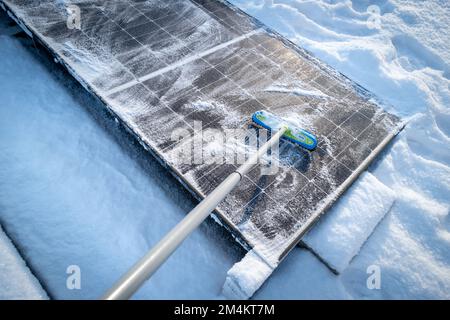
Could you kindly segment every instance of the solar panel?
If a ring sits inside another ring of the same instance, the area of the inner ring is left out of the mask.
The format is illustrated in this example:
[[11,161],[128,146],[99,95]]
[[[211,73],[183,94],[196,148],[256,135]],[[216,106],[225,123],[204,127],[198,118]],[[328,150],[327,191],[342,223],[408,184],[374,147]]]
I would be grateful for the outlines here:
[[[49,1],[1,0],[15,17],[33,33],[78,80],[105,102],[105,106],[134,133],[136,138],[165,164],[168,169],[192,192],[200,198],[205,196],[239,165],[233,161],[191,161],[200,154],[226,154],[230,150],[249,149],[245,143],[238,144],[217,138],[217,132],[247,127],[253,111],[266,109],[315,133],[319,140],[317,150],[308,151],[285,141],[280,142],[279,155],[274,164],[277,169],[277,175],[265,175],[261,166],[256,166],[243,179],[240,184],[217,208],[216,215],[222,223],[274,268],[308,229],[339,197],[357,176],[401,128],[400,120],[382,109],[374,97],[368,92],[252,18],[225,2],[213,1],[155,1],[121,0],[70,1],[80,9],[81,29],[67,27],[68,12],[64,3]],[[184,129],[188,132],[197,131],[195,122],[201,122],[202,135],[199,142],[192,136],[179,141],[172,139],[174,131]],[[240,138],[257,139],[262,130],[250,127]]]

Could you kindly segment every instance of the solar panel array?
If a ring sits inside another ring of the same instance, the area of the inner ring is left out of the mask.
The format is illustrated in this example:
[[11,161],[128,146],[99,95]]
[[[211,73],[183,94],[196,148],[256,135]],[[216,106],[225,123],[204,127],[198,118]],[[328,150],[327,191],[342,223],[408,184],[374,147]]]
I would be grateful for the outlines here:
[[[262,166],[255,166],[234,191],[218,206],[217,213],[220,220],[274,267],[290,248],[298,242],[305,231],[337,198],[366,163],[400,128],[398,118],[382,110],[369,93],[248,16],[226,3],[211,0],[199,1],[178,0],[174,1],[102,0],[69,2],[79,8],[81,29],[69,28],[67,22],[72,16],[66,4],[47,0],[3,0],[10,10],[32,31],[79,80],[104,101],[106,106],[192,191],[202,198],[213,190],[225,177],[237,168],[238,164],[231,161],[179,161],[183,158],[215,153],[224,154],[237,146],[217,136],[217,130],[224,132],[229,129],[247,128],[247,140],[261,135],[261,130],[247,126],[253,112],[264,108],[316,134],[319,139],[318,148],[311,152],[284,141],[280,145],[279,156],[273,163],[279,170],[274,176],[261,173]],[[204,133],[200,139],[189,137],[179,141],[174,140],[172,134],[179,129]],[[201,121],[201,129],[197,130],[195,121]]]

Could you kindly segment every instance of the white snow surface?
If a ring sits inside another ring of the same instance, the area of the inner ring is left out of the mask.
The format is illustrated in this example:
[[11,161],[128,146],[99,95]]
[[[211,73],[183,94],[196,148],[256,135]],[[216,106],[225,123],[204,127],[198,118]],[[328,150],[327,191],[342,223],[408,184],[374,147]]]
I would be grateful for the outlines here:
[[357,254],[364,243],[384,216],[389,212],[395,200],[395,193],[376,179],[371,173],[365,172],[351,187],[315,226],[302,238],[302,242],[322,259],[330,268],[339,273],[343,272],[350,262],[353,257]]
[[[314,53],[318,57],[374,93],[392,106],[389,110],[410,121],[404,130],[369,169],[378,180],[395,192],[396,202],[343,272],[337,277],[308,250],[295,247],[256,294],[255,298],[404,299],[450,298],[450,102],[449,75],[450,51],[450,10],[447,1],[434,0],[423,2],[409,0],[351,1],[253,0],[255,1],[231,1],[290,39]],[[89,107],[65,82],[58,79],[39,60],[35,51],[28,52],[19,41],[2,31],[0,37],[0,220],[8,229],[15,243],[20,243],[23,256],[55,298],[96,298],[192,208],[193,202],[178,188],[167,189],[168,180],[163,170],[156,165],[144,171],[86,111]],[[224,239],[213,223],[206,223],[183,245],[139,292],[135,298],[221,298],[220,292],[227,270],[243,255],[230,239]],[[66,267],[73,264],[80,265],[82,273],[82,290],[66,289]],[[381,289],[367,289],[367,269],[373,265],[380,266]],[[369,28],[374,16],[367,12],[368,5],[377,5],[380,9],[379,28]],[[368,200],[367,211],[375,205]]]
[[27,266],[9,238],[0,227],[0,300],[23,300],[27,299],[34,300],[48,299],[47,295],[43,288]]
[[222,294],[229,299],[248,299],[253,296],[253,295],[267,279],[273,271],[271,267],[252,250],[250,250],[242,260],[235,264],[233,266],[227,273],[224,285],[222,289]]

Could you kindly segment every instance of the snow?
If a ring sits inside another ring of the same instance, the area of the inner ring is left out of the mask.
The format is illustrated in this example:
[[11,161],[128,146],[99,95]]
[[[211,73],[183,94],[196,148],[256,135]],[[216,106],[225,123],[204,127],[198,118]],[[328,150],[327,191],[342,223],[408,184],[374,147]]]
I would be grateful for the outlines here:
[[330,268],[339,273],[343,272],[350,262],[353,257],[357,254],[364,243],[384,216],[389,212],[395,200],[395,192],[381,183],[371,173],[364,173],[347,192],[339,200],[318,223],[315,227],[302,238],[302,242],[322,259]]
[[[255,298],[389,299],[450,298],[450,123],[449,65],[450,61],[449,10],[447,3],[438,0],[419,2],[410,0],[360,1],[315,1],[289,0],[267,1],[233,1],[237,5],[371,91],[393,106],[391,111],[408,120],[408,125],[369,170],[378,181],[395,192],[395,203],[340,275],[334,274],[308,250],[295,248],[256,293]],[[189,211],[194,203],[165,172],[159,165],[142,154],[131,153],[113,138],[88,111],[93,103],[80,88],[53,67],[45,64],[36,52],[10,36],[0,24],[0,102],[0,222],[8,229],[14,242],[20,244],[21,254],[54,298],[97,298],[129,267]],[[220,291],[227,271],[244,254],[216,224],[209,221],[196,231],[139,292],[135,298],[222,298]],[[66,289],[66,267],[73,264],[80,265],[82,274],[82,290]],[[381,269],[381,289],[367,289],[368,268],[374,264]],[[367,196],[365,211],[378,205],[377,198]],[[367,12],[370,3],[380,7],[380,17]],[[368,23],[379,18],[379,27],[372,29]],[[0,295],[12,294],[1,285]],[[251,289],[251,281],[239,285]]]
[[267,279],[273,271],[271,267],[252,250],[250,250],[242,260],[235,264],[233,266],[227,273],[224,285],[222,289],[222,294],[229,299],[249,299],[260,287]]
[[47,295],[38,281],[31,272],[14,246],[8,237],[0,227],[0,284],[2,289],[0,291],[0,300],[25,299],[39,300],[42,299],[48,299]]

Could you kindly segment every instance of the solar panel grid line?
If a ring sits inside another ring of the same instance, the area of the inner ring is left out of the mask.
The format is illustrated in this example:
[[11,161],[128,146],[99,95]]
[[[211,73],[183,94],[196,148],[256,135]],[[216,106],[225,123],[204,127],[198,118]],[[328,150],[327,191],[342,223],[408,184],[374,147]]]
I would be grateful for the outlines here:
[[254,42],[255,40],[258,44],[258,48],[259,46],[266,56],[270,56],[282,49],[284,48],[284,44],[283,43],[278,41],[276,38],[269,35],[260,40],[255,37]]
[[[138,38],[136,37],[131,32],[130,34],[131,29],[126,29],[117,24],[117,22],[115,22],[119,28],[121,28],[122,31],[126,33],[133,39],[139,43],[143,48],[150,49],[149,46],[144,44],[145,43],[140,42]],[[174,39],[177,39],[174,37],[169,33],[165,30],[159,26],[160,29],[170,37]],[[133,28],[137,28],[141,26],[148,26],[150,22],[150,24],[154,24],[151,20],[147,23]],[[159,61],[161,62],[165,64],[164,61]],[[138,33],[137,33],[136,35],[142,35]],[[148,50],[151,52],[152,52],[152,50]],[[157,32],[158,30],[154,31]],[[160,37],[160,34],[159,35]]]
[[[207,19],[200,19],[204,17],[193,17],[189,16],[190,11],[186,12],[186,11],[181,13],[175,12],[176,16],[173,16],[173,18],[177,18],[178,19],[173,19],[172,22],[164,26],[163,28],[167,28],[169,30],[173,28],[170,28],[178,24],[180,20],[183,20],[183,23],[187,23],[189,28],[193,27],[197,27],[201,24],[205,23]],[[154,21],[162,27],[162,23],[161,19],[158,19]],[[190,18],[196,18],[199,20],[193,20]]]
[[225,14],[222,18],[222,13],[229,12],[229,9],[224,9],[224,10],[212,12],[214,13],[212,14],[219,18],[220,21],[234,30],[239,33],[243,33],[247,32],[252,29],[255,25],[253,21],[249,21],[248,17],[235,10],[233,10],[235,15],[239,15],[240,21],[236,21],[236,17],[233,15],[229,15]]
[[[284,101],[289,101],[287,100],[291,97],[288,95],[283,95],[282,97],[278,97],[278,98],[277,102],[280,103],[284,103]],[[265,107],[263,108],[269,111],[274,111],[274,112],[276,111],[272,108],[273,107],[269,105],[269,107],[266,103],[262,102],[260,103]]]
[[[290,49],[283,43],[284,47],[280,48],[278,51],[274,52],[267,57],[270,59],[281,66],[285,71],[290,72],[292,72],[286,66],[293,62],[291,61],[285,61],[280,64],[279,64],[277,56],[283,51],[288,50]],[[317,78],[320,74],[320,69],[315,66],[308,65],[308,67],[309,67],[316,71],[315,73]],[[297,61],[300,59],[304,59],[304,57],[300,58],[299,54],[295,51],[290,53],[294,55],[294,59]]]
[[[218,63],[214,64],[210,63],[213,67],[217,69],[225,76],[230,76],[239,71],[239,67],[240,68],[244,65],[246,65],[246,62],[237,55],[231,55],[231,56]],[[228,68],[232,67],[233,69],[231,70]]]
[[[138,83],[146,82],[145,81],[184,65],[196,60],[204,56],[224,48],[229,45],[237,42],[248,37],[248,35],[244,35],[239,37],[229,41],[230,42],[220,44],[203,52],[194,54],[191,56],[187,57],[168,66],[156,71],[144,76],[140,77],[135,81],[131,81],[111,90],[106,93],[108,95],[112,94],[130,87]],[[259,30],[255,30],[253,33],[259,32]]]
[[[177,146],[169,146],[162,150],[167,154],[168,154],[167,161],[170,165],[176,168],[184,174],[188,171],[182,169],[185,166],[192,165],[195,160],[193,157],[192,150],[195,146],[193,144],[194,143],[192,135],[188,137],[185,137],[182,141],[178,141]],[[185,153],[188,146],[190,150],[190,153]],[[201,138],[200,142],[202,145],[205,141]],[[189,156],[189,159],[185,159],[184,156]],[[183,161],[186,160],[186,163]]]
[[[241,70],[237,70],[231,74],[223,74],[220,70],[216,70],[221,73],[222,73],[224,79],[227,79],[236,86],[247,94],[253,98],[257,101],[259,101],[258,98],[251,94],[244,86],[245,85],[249,83],[247,83],[241,84],[237,83],[231,78],[229,77],[237,73]],[[268,109],[267,105],[266,107],[265,105],[265,109]],[[217,82],[221,80],[218,80],[214,82]],[[264,104],[260,102],[263,106]],[[211,67],[215,68],[214,66]],[[249,81],[251,81],[250,79]]]
[[[180,19],[185,21],[184,22],[184,23],[188,23],[189,28],[195,27],[197,28],[205,24],[207,21],[208,16],[206,15],[198,16],[193,16],[189,14],[188,13],[188,12],[185,12],[181,15],[180,13]],[[191,9],[194,10],[195,6],[194,5]],[[186,33],[186,31],[184,31],[180,33]],[[190,14],[191,12],[191,10],[189,12]],[[191,31],[193,30],[189,30],[187,31]]]
[[237,85],[251,94],[249,90],[250,88],[251,90],[251,84],[255,82],[256,81],[264,79],[264,76],[255,69],[249,66],[248,65],[246,72],[243,74],[246,75],[241,77],[240,74],[244,72],[244,70],[239,70],[235,73],[231,75],[227,75],[227,79],[228,78],[236,85]]
[[[217,175],[213,175],[211,177],[216,177],[215,183],[211,184],[209,177],[211,176],[211,173],[219,169],[223,171],[222,169],[225,165],[217,165],[206,170],[199,176],[197,176],[196,184],[200,188],[200,192],[203,196],[207,196],[224,178],[217,179]],[[229,175],[232,172],[238,168],[232,164],[225,164],[229,166],[229,168],[225,175],[222,174],[220,177]],[[257,193],[251,198],[246,201],[240,204],[239,208],[237,207],[233,208],[237,211],[246,206],[248,202],[249,202],[257,196]],[[244,178],[244,182],[241,184],[250,184],[250,188],[254,189],[259,187],[247,178]],[[219,206],[218,211],[223,210],[223,203],[222,206]],[[231,196],[225,198],[224,203],[225,204],[227,203],[227,199]],[[203,181],[206,177],[206,183],[203,183]],[[234,192],[239,192],[239,190],[235,190]],[[205,189],[205,192],[201,191]]]
[[[203,178],[207,176],[212,172],[214,171],[222,165],[223,164],[216,164],[218,165],[214,166],[213,167],[202,174],[198,176],[198,181],[202,180]],[[205,194],[206,197],[209,194]]]
[[257,47],[253,47],[250,52],[246,52],[246,56],[243,56],[242,59],[247,63],[253,66],[258,65],[262,67],[266,66],[264,67],[270,66],[273,68],[280,68],[280,65],[278,65],[271,60],[267,57],[263,55],[261,51],[260,50],[259,52]]
[[347,115],[340,124],[337,123],[331,119],[325,117],[325,119],[332,123],[335,127],[333,131],[336,131],[337,129],[341,129],[345,132],[351,135],[351,133],[348,133],[345,128],[340,127],[347,121],[355,114],[359,111],[357,110],[352,113]]
[[[372,123],[372,119],[370,119],[359,111],[359,108],[352,116],[342,123],[341,127],[347,132],[353,136],[359,136],[359,134],[370,124],[368,123]],[[358,117],[358,128],[355,128],[351,126],[352,121],[349,120],[354,119]],[[345,129],[348,125],[349,129]],[[351,132],[349,131],[354,130]]]
[[[322,85],[324,88],[328,88],[335,83],[331,83],[330,85],[330,81],[334,81],[332,80],[338,81],[340,80],[341,74],[334,70],[327,68],[325,72],[323,69],[321,73],[320,73],[318,78],[316,78],[317,83]],[[319,66],[314,66],[318,69],[316,70],[320,69]],[[318,79],[321,78],[321,80],[319,83]],[[324,85],[327,84],[328,84],[328,86]]]
[[[314,175],[310,177],[307,176],[303,174],[303,172],[299,170],[294,166],[293,168],[291,165],[291,168],[297,172],[309,181],[313,181],[317,176],[321,172],[318,172]],[[309,151],[308,153],[304,155],[295,162],[299,162],[303,160],[311,154]],[[332,159],[331,159],[330,163],[331,162],[338,159],[332,155],[330,155]],[[286,142],[287,144],[291,144],[290,142]],[[348,144],[350,145],[353,141],[352,141]],[[348,167],[347,169],[349,169]],[[295,163],[294,164],[295,166]]]
[[[244,201],[240,202],[236,207],[233,202],[233,210],[237,212],[242,211],[240,210],[244,208],[256,198],[261,196],[262,192],[260,187],[256,185],[256,184],[246,177],[243,177],[241,181],[241,187],[246,184],[253,190],[253,192],[250,197],[247,197]],[[233,190],[231,194],[230,195],[234,193],[239,193],[239,187],[238,185],[237,189]],[[225,202],[226,204],[228,195],[224,200],[224,204]]]
[[[180,123],[185,126],[185,128],[192,130],[192,128],[189,123],[179,116],[179,115],[166,105],[161,102],[164,108],[168,110],[171,114],[171,116],[167,116],[165,117],[170,119],[169,123]],[[157,145],[154,144],[158,141],[155,141],[155,136],[160,133],[165,133],[161,130],[164,130],[164,128],[160,128],[156,127],[152,130],[153,136],[152,134],[153,140],[148,140],[153,147],[157,150],[161,151],[161,147],[156,144]],[[177,142],[175,141],[166,140],[166,143],[169,143],[168,147],[173,144]],[[144,131],[142,135],[147,136]]]
[[[340,99],[344,100],[350,96],[351,94],[352,96],[352,92],[348,90],[344,96],[339,96]],[[341,84],[339,83],[337,83],[327,89],[329,91],[331,91],[336,88],[341,87]]]
[[[192,111],[185,114],[179,114],[183,116],[184,116],[188,118],[196,112],[197,112],[196,110],[192,110]],[[199,98],[197,98],[201,100],[205,99],[204,97],[202,98],[200,91],[199,93]],[[180,113],[179,111],[175,111],[175,112]],[[184,98],[182,97],[178,98],[180,99]]]
[[[95,43],[96,43],[95,41],[96,39],[94,38],[93,40],[92,36],[87,35],[86,32],[81,31],[84,35],[90,39]],[[125,68],[133,75],[133,72],[132,72],[121,62],[114,57],[114,59],[118,62]],[[118,25],[120,28],[130,36],[130,38],[136,40],[132,35],[131,35],[124,29]],[[103,50],[103,48],[99,47],[99,49]],[[135,80],[137,80],[136,78],[135,76]],[[118,24],[115,22],[114,22],[114,23]],[[109,19],[108,16],[107,18]],[[137,83],[139,82],[138,80]],[[111,21],[113,21],[112,19]],[[143,47],[145,47],[144,45]]]
[[[245,225],[249,222],[257,220],[263,229],[268,224],[263,220],[274,217],[273,212],[273,207],[275,203],[268,195],[268,194],[260,189],[255,189],[253,194],[245,200],[247,200],[244,205],[241,205],[234,211],[239,212],[232,217],[233,222],[239,229],[245,229]],[[222,206],[225,210],[229,209],[229,205],[223,202]],[[283,210],[278,210],[278,216],[284,214]],[[233,210],[235,208],[234,199],[232,199]],[[271,204],[272,208],[267,208],[267,204]],[[273,229],[273,224],[269,227]],[[272,209],[272,210],[266,210],[268,209]]]
[[[124,65],[124,64],[117,60],[122,66],[123,67],[128,70],[131,74],[133,74],[128,68],[128,67]],[[136,82],[137,80],[136,84],[139,83],[143,85],[144,86],[146,85],[143,82],[139,81],[139,78],[135,78]],[[172,113],[173,111],[175,117],[179,116],[172,110]],[[190,127],[190,125],[182,119],[186,124],[186,125]],[[170,107],[166,105],[166,107],[170,109]],[[147,88],[149,91],[150,93],[151,91],[151,90]]]
[[[233,58],[239,57],[232,54],[232,55],[223,60],[219,61],[216,63],[212,63],[209,61],[205,59],[202,60],[204,60],[210,65],[213,67],[215,67],[220,64],[224,63],[228,60],[232,59]],[[248,36],[242,38],[242,36],[240,37],[240,41],[242,41],[246,39],[250,39],[251,38],[253,34],[257,34],[257,33],[261,32],[261,29],[256,29],[257,32],[253,32],[246,35]],[[208,55],[202,55],[202,58],[204,58]],[[230,45],[234,44],[235,43],[230,43]]]
[[[320,84],[314,81],[321,76],[321,75],[318,68],[315,68],[317,72],[314,72],[315,77],[307,79],[302,79],[302,83],[303,82],[307,84],[314,83],[318,85],[321,88],[325,90],[328,90]],[[285,72],[289,72],[289,70],[287,70],[286,66],[288,63],[289,62],[285,62],[280,65],[280,66]],[[297,72],[296,74],[292,75],[292,77],[294,77],[299,73]],[[300,57],[295,57],[298,59],[300,59]],[[280,49],[280,51],[282,50],[284,49]],[[271,59],[270,57],[269,55],[269,59]]]
[[[347,133],[339,127],[337,127],[330,133],[329,138],[329,143],[328,148],[330,144],[331,145],[336,149],[339,151],[344,149],[349,145],[353,138]],[[336,157],[336,155],[332,153],[331,156]],[[334,137],[337,136],[337,138]],[[333,151],[335,151],[334,148]]]
[[[359,175],[359,172],[363,170],[367,166],[370,161],[365,162],[360,165],[358,170],[351,171],[351,175],[347,177],[345,181],[340,185],[331,193],[326,193],[328,197],[338,198],[341,193],[345,190],[345,186],[355,179],[355,177]],[[324,209],[317,208],[311,216],[316,221],[319,216],[324,213]],[[303,225],[296,233],[299,240],[303,234],[306,230]],[[335,201],[329,201],[325,205],[325,207],[332,205]],[[325,192],[321,187],[314,184],[317,188]],[[304,188],[298,192],[297,195],[301,194],[305,188]],[[373,156],[378,153],[374,150],[371,155]],[[385,139],[386,143],[389,141],[388,137]],[[287,203],[286,207],[289,205]],[[297,242],[293,241],[292,243]],[[368,160],[369,158],[365,159]],[[284,256],[284,254],[281,255]]]
[[[82,34],[86,36],[86,38],[90,39],[95,47],[99,50],[103,52],[104,54],[108,54],[108,52],[103,49],[104,48],[98,46],[94,40],[89,37],[81,31]],[[134,74],[127,68],[125,68],[122,63],[113,57],[112,57],[117,63],[123,66],[128,72],[128,74],[134,78],[135,78]]]
[[242,52],[240,52],[240,58],[249,64],[253,64],[257,59],[261,59],[261,55],[260,52],[255,51],[253,46],[250,48],[246,48],[246,50]]
[[308,182],[308,183],[304,185],[301,189],[297,191],[294,195],[283,207],[289,215],[295,219],[299,218],[289,210],[290,206],[289,203],[307,192],[307,190],[311,188],[311,184],[312,184],[319,190],[324,193],[322,194],[330,195],[324,191],[313,182],[311,181]]
[[[357,170],[351,170],[348,168],[346,169],[351,171],[352,172],[350,176],[345,180],[349,181],[353,179],[352,176],[356,176],[369,165],[374,156],[376,156],[381,149],[389,142],[394,134],[391,133],[384,138],[382,142],[378,145],[376,149],[372,150],[370,155],[366,158],[364,160],[359,166]],[[346,184],[344,181],[338,188],[338,189],[334,190],[334,194],[339,194],[339,190],[342,186]],[[340,164],[344,166],[339,160],[334,160],[336,161],[340,163]]]
[[[149,4],[152,5],[156,4],[151,2],[147,3],[145,2],[135,3],[132,1],[124,1],[120,3],[124,6],[122,8],[118,8],[121,12],[126,10],[130,10],[131,9],[142,14],[143,13],[146,13],[146,17],[150,19],[152,19],[152,17],[148,16],[149,12],[153,12],[155,11],[155,7],[154,6],[148,7]],[[156,13],[157,11],[156,17],[161,18],[165,17],[173,13],[171,10],[170,6],[167,6],[167,4],[163,2],[157,4],[162,6],[158,7]],[[110,8],[115,8],[113,4],[112,6],[106,6],[107,10]],[[151,11],[147,12],[144,11],[145,8],[150,9],[152,10],[149,10]],[[117,12],[112,12],[110,13],[114,14]],[[172,0],[172,2],[174,2],[175,3],[176,2]],[[180,3],[179,1],[178,4]]]
[[191,2],[195,5],[201,9],[203,8],[208,11],[213,12],[223,9],[226,5],[223,1],[199,0],[192,0]]
[[[158,7],[156,13],[155,12],[154,7],[149,7],[149,5],[155,4],[149,1],[149,2],[142,1],[144,2],[135,3],[131,1],[126,1],[127,3],[127,7],[130,7],[139,12],[146,15],[148,19],[149,18],[151,19],[153,18],[149,15],[153,13],[155,17],[165,17],[173,13],[174,12],[167,7],[167,3],[161,2],[157,4],[163,6]],[[181,5],[179,1],[171,1],[175,4]],[[147,10],[150,9],[152,10]]]
[[271,65],[269,61],[260,59],[262,60],[257,60],[250,64],[252,66],[258,70],[265,69],[270,71],[269,77],[274,81],[275,81],[281,77],[283,72],[281,68],[281,67],[275,65]]
[[[245,141],[240,141],[239,139],[247,138],[251,138],[253,137],[255,141],[258,141],[258,130],[249,130],[251,131],[247,131],[243,132],[245,136],[240,136],[240,134],[233,136],[232,139],[236,139],[235,142],[239,144],[239,142],[241,146],[246,146],[246,145]],[[230,157],[230,153],[226,150],[223,151],[227,153],[227,154],[224,158],[224,163],[232,165],[236,168],[239,166],[239,162],[235,162],[237,156],[238,158],[239,156],[233,148],[231,151],[231,155],[232,159],[228,158]],[[252,149],[254,148],[250,145],[242,152],[245,152],[240,155],[246,155],[245,159],[249,156],[248,152],[250,152],[249,148]],[[265,141],[259,141],[259,145],[263,145],[261,144]],[[187,143],[192,143],[192,140],[188,140]],[[204,139],[202,139],[203,143],[207,144]],[[257,164],[254,165],[257,166]],[[228,137],[223,137],[226,138]],[[212,168],[213,169],[216,167]]]
[[[257,49],[261,51],[265,56],[269,56],[273,54],[275,54],[276,50],[280,49],[278,48],[274,48],[266,47],[263,42],[262,44],[257,44]],[[270,42],[268,39],[267,43]]]
[[[227,26],[233,30],[235,30],[235,28],[225,21],[220,17],[220,14],[218,17],[217,13],[223,12],[223,11],[228,9],[229,11],[229,7],[227,8],[220,8],[219,5],[216,5],[216,9],[213,8],[213,6],[210,6],[206,7],[202,5],[200,5],[194,1],[192,3],[198,7],[201,10],[207,14],[222,22],[223,24]],[[238,34],[240,33],[237,29]]]
[[[314,208],[310,215],[309,221],[309,225],[305,224],[298,223],[295,227],[299,226],[291,236],[289,244],[284,247],[280,254],[280,260],[283,260],[292,248],[296,246],[301,240],[305,233],[317,222],[321,215],[322,215],[326,212],[328,208],[332,206],[338,197],[339,192],[337,191],[333,198],[334,200],[332,198],[326,202],[327,196],[325,199],[321,199],[318,206]],[[347,184],[343,184],[341,189],[345,190],[344,186]],[[349,177],[347,181],[352,181],[351,177]]]
[[167,33],[170,37],[170,34],[165,31],[165,30],[156,24],[150,21],[140,25],[132,27],[125,27],[127,28],[122,27],[122,31],[124,31],[128,34],[134,39],[137,39],[142,36],[154,33]]
[[[171,27],[174,24],[176,24],[176,20],[175,19],[174,23],[167,26],[163,26],[161,23],[161,20],[158,24],[158,20],[149,20],[151,21],[157,25],[158,25],[160,29],[164,31],[164,32],[168,34],[175,39],[182,41],[182,39],[180,39],[172,34],[172,33],[166,30],[167,27]],[[177,15],[176,15],[172,17],[174,17],[181,18]]]
[[[299,56],[304,60],[308,60],[315,63],[309,63],[308,67],[313,69],[315,76],[312,80],[323,89],[329,89],[325,87],[320,83],[316,81],[319,77],[326,75],[339,82],[341,82],[344,75],[332,69],[316,58],[304,49],[299,47],[292,43],[288,40],[282,38],[278,40],[283,42],[287,49],[289,49],[292,51],[291,54],[295,54],[298,61]],[[283,64],[285,68],[290,62],[286,60]],[[279,36],[276,32],[274,36],[279,37]],[[291,70],[285,70],[289,72]],[[274,58],[274,55],[271,56]]]
[[[316,77],[303,77],[303,74],[297,74],[300,73],[300,69],[298,73],[292,73],[288,70],[284,64],[280,64],[279,66],[278,64],[279,69],[284,73],[290,74],[288,75],[293,78],[297,78],[303,82],[304,84],[308,84]],[[306,72],[305,73],[306,75]]]
[[[341,127],[342,126],[335,123],[331,120],[325,117],[325,119],[329,121],[335,125],[335,127],[331,133],[329,134],[333,134],[336,131],[340,129],[344,131],[346,133],[350,135],[350,133],[348,133],[345,129]],[[349,115],[344,121],[344,122],[350,119],[352,115]]]
[[[242,85],[237,83],[232,79],[229,78],[234,74],[235,74],[240,71],[238,70],[236,70],[230,74],[224,74],[224,77],[230,79],[230,80],[230,81],[235,83],[238,86],[244,89],[245,91],[246,89],[242,86],[246,84],[247,83],[242,84]],[[258,69],[254,69],[256,74],[257,72],[258,74]],[[257,100],[259,100],[256,97],[254,98]],[[228,58],[230,59],[234,58],[232,57]],[[223,72],[219,70],[219,72],[223,73]],[[217,67],[217,65],[213,66],[216,67]],[[266,108],[268,108],[267,105]],[[251,68],[251,63],[250,66]],[[222,63],[224,63],[223,61]],[[264,76],[263,74],[262,76]]]
[[[108,14],[111,15],[113,20],[117,23],[123,28],[130,28],[139,27],[145,24],[152,22],[152,19],[149,18],[137,10],[134,11],[136,12],[131,15],[134,19],[134,20],[129,21],[131,20],[124,21],[124,17],[118,16],[114,16],[114,14],[110,12],[107,12],[103,11],[104,15],[108,16]],[[130,6],[129,4],[128,10],[129,10],[134,7]]]
[[[295,167],[291,167],[289,168],[295,171],[301,175],[306,179],[307,179],[308,182],[313,183],[314,183],[314,179],[321,173],[320,171],[315,173],[316,174],[310,177],[306,176],[303,172],[299,170]],[[331,160],[329,161],[334,161],[334,158]],[[322,169],[324,169],[323,167]]]
[[[296,169],[292,167],[287,166],[279,166],[278,169],[285,173],[291,174],[289,175],[295,174],[299,177],[300,177],[306,182],[310,181],[309,180],[308,178],[304,176],[301,172]],[[265,179],[272,178],[272,181],[266,185],[262,187],[264,190],[271,189],[272,185],[278,182],[283,182],[276,180],[279,178],[278,175],[280,172],[275,171],[273,175],[264,175],[266,176],[261,175],[256,177],[258,179],[264,178]],[[252,177],[253,174],[248,174],[247,176],[251,179],[249,180],[255,181]],[[290,194],[295,194],[294,190],[290,190]],[[256,168],[252,170],[259,170],[262,168]],[[285,196],[282,201],[286,200]]]
[[[286,47],[278,48],[274,51],[269,51],[262,46],[260,45],[255,48],[259,50],[260,54],[258,58],[267,60],[274,64],[275,66],[284,70],[284,67],[285,63],[280,63],[277,58],[276,60],[275,58],[279,53],[280,55],[285,48]],[[271,39],[275,40],[275,37]]]
[[[195,139],[200,139],[200,141],[203,145],[207,145],[208,143],[203,136],[189,136],[176,145],[174,149],[173,147],[168,147],[163,151],[171,151],[176,152],[178,148],[180,150],[185,150],[187,143],[191,146],[195,143]],[[235,143],[245,144],[245,141],[241,141],[238,139],[240,138],[244,140],[245,137],[252,138],[252,137],[256,139],[256,133],[253,131],[246,131],[243,136],[233,136],[232,138],[236,139]],[[233,150],[231,150],[233,158],[232,162],[228,161],[232,159],[226,158],[225,163],[232,165],[239,165],[234,160],[239,155]],[[211,171],[221,164],[217,164],[209,170]],[[176,161],[180,160],[176,157],[175,162],[171,162],[176,166]],[[200,133],[195,131],[195,127],[192,133]],[[192,156],[188,160],[193,162]],[[204,130],[202,125],[199,129]],[[199,163],[200,166],[203,163]]]
[[[273,181],[273,182],[264,188],[264,190],[265,195],[273,201],[276,202],[278,202],[280,199],[275,198],[274,196],[269,194],[270,193],[265,192],[265,190],[269,189],[273,184],[276,184],[276,181]],[[292,199],[293,198],[305,188],[306,188],[306,184],[303,186],[298,190],[292,190],[298,192],[293,192],[293,195],[290,197],[292,198],[284,198],[283,201],[288,201]]]
[[[372,129],[372,127],[379,127],[377,123],[373,122],[372,122],[371,126],[369,126],[364,130],[362,131],[358,137],[358,138],[364,136],[368,131]],[[378,147],[376,146],[374,147],[369,145],[368,147],[372,150],[374,150]],[[389,135],[391,133],[389,132],[385,132],[384,135],[385,136]],[[356,140],[360,141],[357,139],[356,139]]]
[[[332,130],[334,131],[338,128],[340,128],[340,126],[335,123],[331,120],[327,118],[325,118],[326,120],[330,122],[334,125],[335,125],[335,128]],[[267,110],[271,110],[273,108],[267,107]],[[352,116],[350,114],[347,119],[346,117],[346,120]],[[321,139],[319,139],[319,142],[321,142]],[[288,99],[288,97],[285,98]]]
[[[159,26],[161,30],[162,30],[166,33],[171,37],[175,39],[178,39],[172,35],[163,28],[165,27]],[[156,21],[149,18],[148,19],[150,23],[156,23],[157,25],[157,19]],[[145,17],[145,13],[140,12],[144,15]],[[130,5],[131,6],[133,7],[131,2]],[[136,10],[139,12],[139,11],[137,8]],[[168,15],[164,16],[167,17],[167,16]],[[134,38],[133,35],[132,37]]]
[[[157,21],[163,19],[162,17],[161,19],[155,20],[155,24],[156,22],[160,27],[161,28],[166,32],[170,34],[170,32],[166,31],[164,27],[160,25],[162,24],[161,23],[160,21],[159,25]],[[177,17],[181,19],[182,18],[178,15]],[[174,22],[173,24],[169,25],[169,27],[174,24],[176,23]],[[168,16],[164,17],[164,18],[168,18],[166,17]],[[132,7],[132,4],[131,5]]]
[[[365,131],[369,129],[369,126],[366,126],[356,137],[352,137],[356,140],[358,140],[359,137],[362,136]],[[373,119],[370,119],[363,114],[362,114],[358,111],[357,111],[353,114],[360,114],[372,123],[375,124],[372,120]],[[345,128],[340,127],[342,126],[337,126],[337,128],[339,128],[345,131],[346,131]],[[347,118],[348,119],[344,121],[343,124],[351,118],[351,116]],[[348,132],[346,132],[349,134],[352,134]]]
[[[339,162],[342,166],[351,171],[352,170],[339,160],[339,158],[346,150],[350,145],[356,141],[356,142],[360,142],[358,139],[359,137],[363,135],[365,131],[369,129],[369,126],[368,126],[363,130],[355,137],[353,137],[353,140],[348,143],[342,150],[340,153],[335,156],[331,156],[335,159],[334,160]],[[363,115],[362,115],[362,116],[366,117]],[[373,151],[373,149],[370,150]],[[314,177],[315,178],[317,175]],[[369,118],[368,120],[370,120]]]
[[254,46],[259,48],[261,50],[266,51],[264,52],[267,56],[269,54],[265,48],[264,44],[269,43],[267,42],[273,41],[273,38],[264,33],[262,33],[251,37],[249,41],[253,42]]
[[[171,134],[174,130],[178,129],[182,129],[193,130],[193,128],[190,123],[168,106],[166,104],[166,108],[168,108],[172,113],[171,117],[165,117],[171,119],[165,124],[167,125],[171,125]],[[171,140],[171,136],[167,136],[167,129],[169,128],[164,127],[160,128],[156,127],[152,132],[156,135],[161,134],[163,139],[165,139],[164,147],[165,146],[171,147],[170,146],[176,143],[176,141]],[[163,149],[162,147],[158,146],[158,149]],[[176,124],[176,127],[172,126]]]

